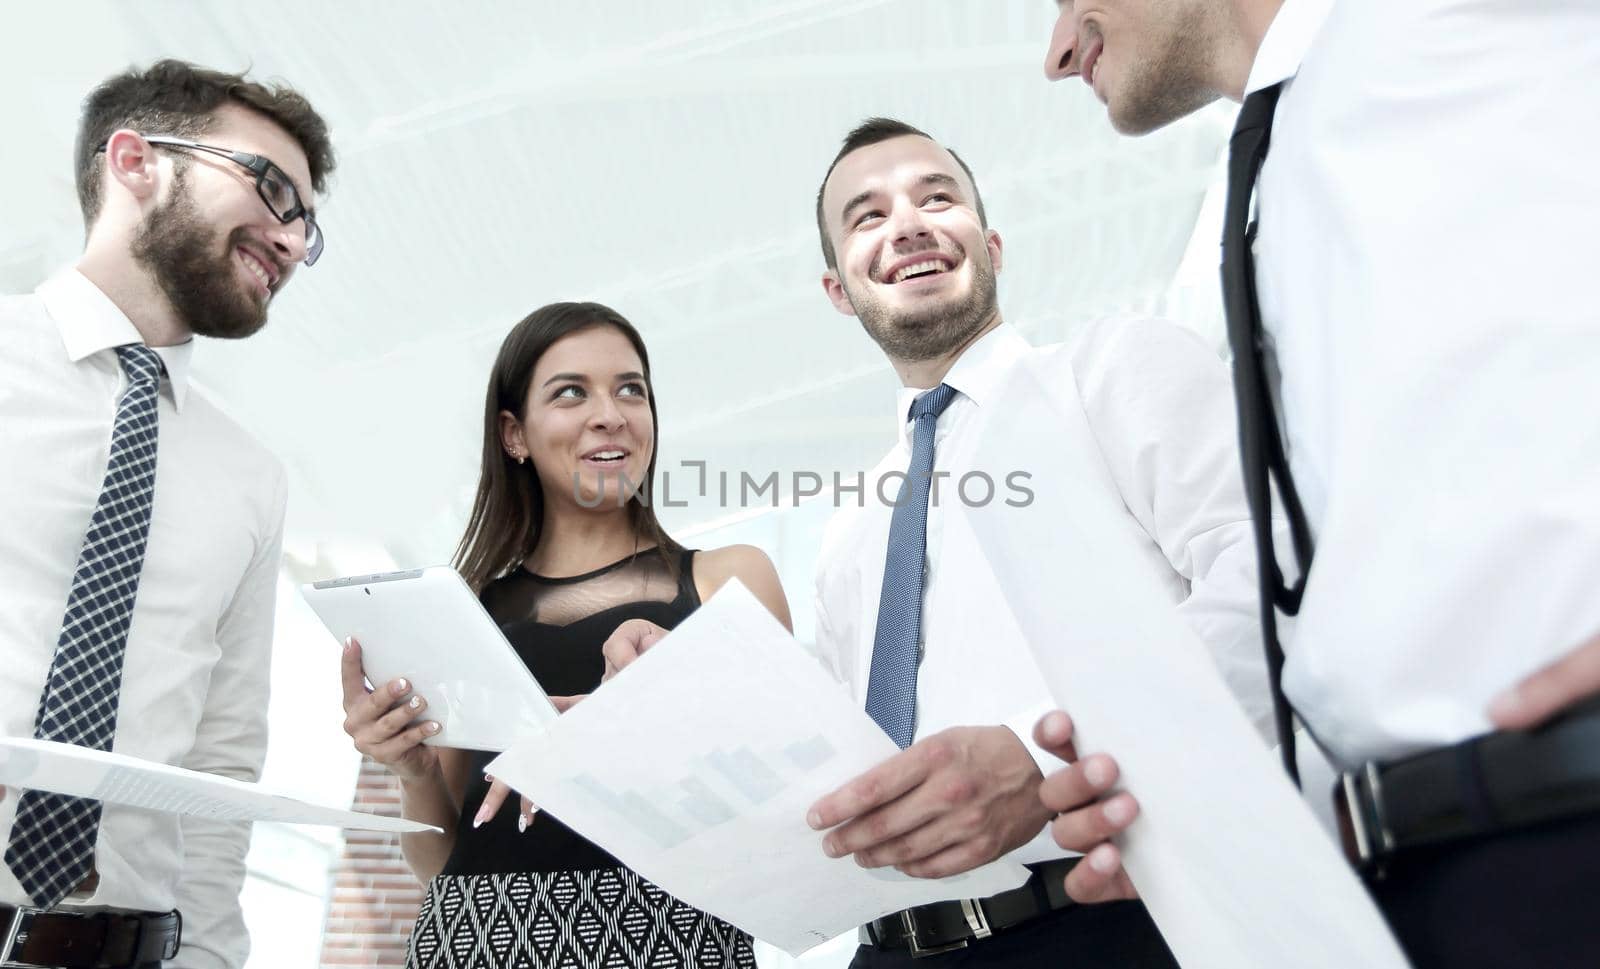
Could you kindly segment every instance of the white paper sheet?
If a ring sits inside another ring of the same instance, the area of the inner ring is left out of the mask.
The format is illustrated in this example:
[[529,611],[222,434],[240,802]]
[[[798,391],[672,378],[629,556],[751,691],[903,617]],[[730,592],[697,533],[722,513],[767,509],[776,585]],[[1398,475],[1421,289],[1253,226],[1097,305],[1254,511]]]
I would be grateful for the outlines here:
[[1107,490],[1089,480],[1107,474],[1078,402],[1025,363],[992,406],[1010,415],[980,447],[973,465],[992,474],[1013,471],[1021,454],[1036,498],[1022,509],[996,503],[969,516],[978,539],[1055,699],[1075,720],[1079,753],[1106,751],[1118,758],[1124,787],[1138,797],[1142,814],[1120,840],[1126,867],[1183,969],[1403,969],[1407,965],[1379,912],[1225,688],[1198,636],[1179,617],[1156,577],[1128,544],[1124,510]]
[[391,832],[438,831],[435,827],[414,821],[330,808],[270,792],[238,780],[61,743],[30,738],[0,737],[0,783],[14,791],[26,788],[95,799],[121,805],[224,821],[261,820]]
[[1023,883],[1028,871],[1012,862],[996,862],[948,880],[912,879],[891,869],[862,870],[851,858],[828,859],[820,848],[823,835],[808,828],[804,814],[817,799],[898,752],[887,736],[737,581],[733,581],[628,669],[560,718],[542,734],[525,739],[490,764],[488,770],[663,890],[795,955],[881,915],[931,901],[992,895]]

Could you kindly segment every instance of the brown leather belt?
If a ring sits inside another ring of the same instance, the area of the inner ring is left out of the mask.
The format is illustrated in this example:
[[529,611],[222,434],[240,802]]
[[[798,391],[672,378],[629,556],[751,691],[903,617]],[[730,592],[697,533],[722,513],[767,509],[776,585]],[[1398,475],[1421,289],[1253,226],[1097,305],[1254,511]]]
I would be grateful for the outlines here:
[[0,967],[47,967],[51,969],[126,969],[148,965],[159,965],[161,961],[175,957],[181,941],[181,913],[106,912],[80,913],[0,905]]
[[1346,856],[1363,872],[1381,878],[1387,861],[1406,849],[1493,835],[1545,822],[1600,813],[1600,701],[1585,702],[1566,715],[1534,730],[1497,732],[1387,763],[1370,762],[1341,776],[1333,794]]
[[1080,859],[1068,858],[1026,866],[1033,872],[1027,882],[1017,888],[982,899],[963,899],[914,907],[877,919],[861,928],[862,942],[883,949],[906,949],[915,958],[951,951],[1072,904],[1063,884],[1066,875]]

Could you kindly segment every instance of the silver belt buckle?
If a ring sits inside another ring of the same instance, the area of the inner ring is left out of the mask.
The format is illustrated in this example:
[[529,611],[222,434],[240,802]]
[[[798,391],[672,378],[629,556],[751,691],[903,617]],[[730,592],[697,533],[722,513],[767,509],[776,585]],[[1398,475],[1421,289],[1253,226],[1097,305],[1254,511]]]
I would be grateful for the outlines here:
[[[181,911],[175,908],[170,912],[175,918],[175,932],[169,941],[169,945],[165,946],[162,957],[163,961],[175,958],[181,946],[181,941],[183,926],[183,919]],[[140,938],[141,943],[145,926],[141,925]]]
[[[1395,849],[1395,837],[1387,827],[1383,814],[1381,778],[1378,763],[1368,761],[1359,771],[1346,771],[1339,775],[1341,791],[1349,817],[1359,863],[1362,870],[1381,872],[1381,860]],[[1365,781],[1373,807],[1373,815],[1369,818],[1361,793],[1361,783]]]
[[911,909],[901,911],[899,915],[911,957],[918,958],[939,954],[967,947],[973,939],[987,938],[993,933],[979,901],[971,899],[961,899],[958,903],[961,907],[965,919],[973,934],[972,939],[963,939],[943,945],[925,946],[920,943],[916,920]]
[[15,906],[10,925],[6,932],[4,940],[0,945],[0,967],[7,969],[30,969],[36,965],[31,963],[13,961],[12,956],[15,948],[26,943],[29,934],[31,923],[37,915],[43,914],[44,910],[23,906]]
[[960,903],[965,918],[969,927],[972,931],[974,939],[985,939],[993,934],[980,900],[971,899],[961,899]]

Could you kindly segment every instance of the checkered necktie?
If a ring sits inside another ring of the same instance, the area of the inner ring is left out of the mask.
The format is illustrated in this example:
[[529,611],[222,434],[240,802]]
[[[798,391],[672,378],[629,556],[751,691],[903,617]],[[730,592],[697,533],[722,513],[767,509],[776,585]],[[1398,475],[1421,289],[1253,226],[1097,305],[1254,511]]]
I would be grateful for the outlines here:
[[934,458],[935,435],[938,418],[956,396],[956,390],[943,384],[917,397],[911,408],[913,455],[892,515],[866,700],[866,711],[903,750],[911,744],[915,731],[915,697],[920,650],[927,516]]
[[[63,626],[36,718],[35,737],[109,751],[114,736],[125,648],[150,525],[158,442],[157,398],[163,367],[157,353],[141,345],[116,348],[129,385],[117,408],[106,475],[77,564],[67,602]],[[88,876],[101,814],[101,802],[30,789],[21,795],[4,861],[37,907],[52,908]]]

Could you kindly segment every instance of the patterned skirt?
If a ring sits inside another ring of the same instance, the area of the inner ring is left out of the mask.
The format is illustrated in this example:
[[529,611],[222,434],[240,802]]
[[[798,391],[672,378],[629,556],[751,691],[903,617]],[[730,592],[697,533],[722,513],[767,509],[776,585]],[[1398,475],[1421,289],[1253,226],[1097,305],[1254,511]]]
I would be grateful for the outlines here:
[[671,967],[681,969],[756,969],[750,937],[729,925],[679,901],[626,868],[585,871],[435,877],[430,884],[408,945],[407,969],[625,969],[637,967]]

